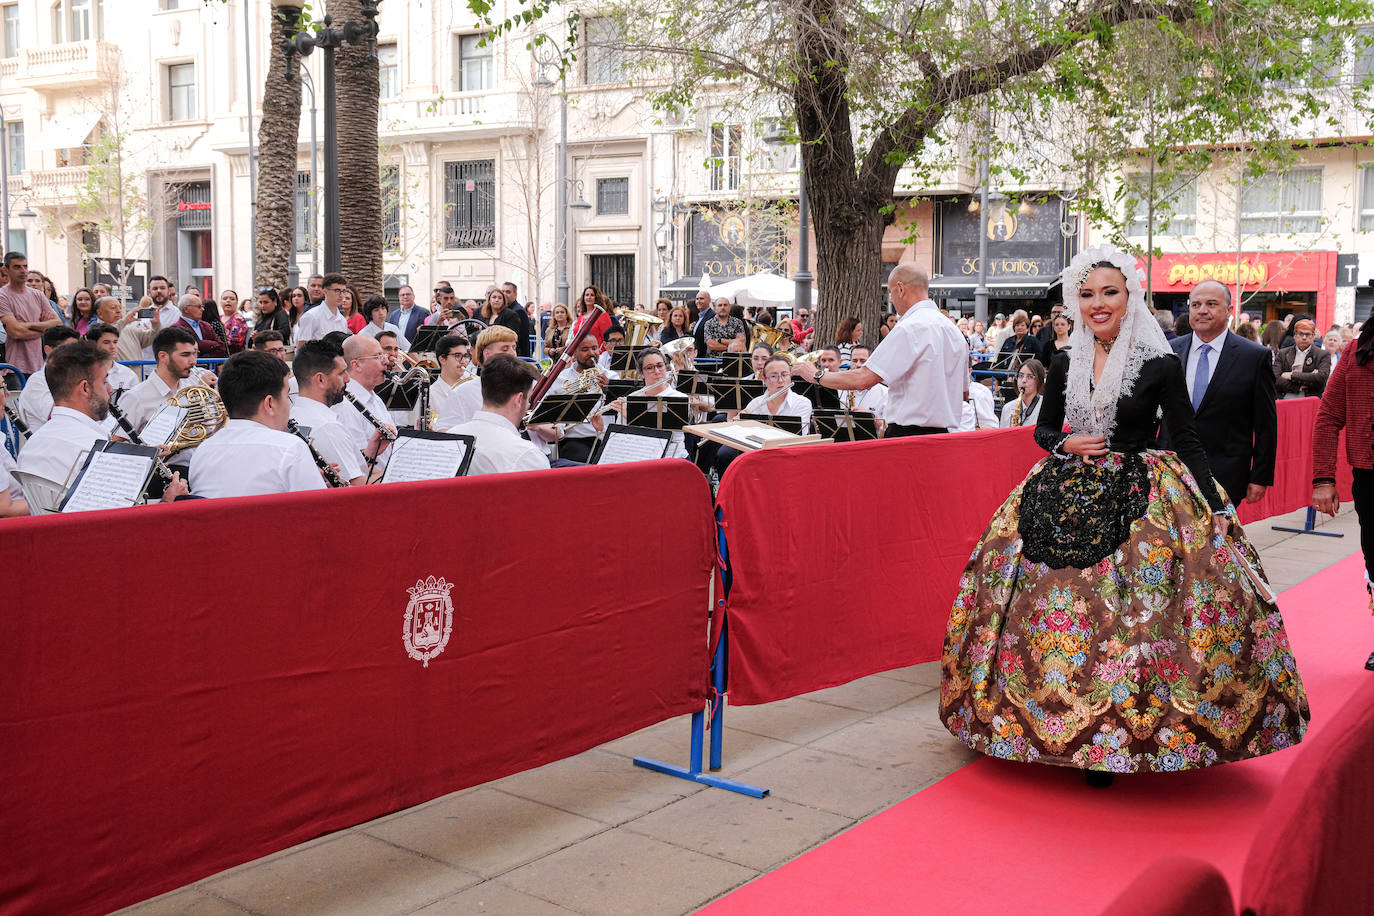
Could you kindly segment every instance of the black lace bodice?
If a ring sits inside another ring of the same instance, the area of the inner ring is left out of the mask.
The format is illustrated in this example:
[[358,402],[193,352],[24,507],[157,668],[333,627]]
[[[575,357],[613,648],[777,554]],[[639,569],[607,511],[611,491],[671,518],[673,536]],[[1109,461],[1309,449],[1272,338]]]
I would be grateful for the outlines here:
[[[1175,450],[1196,480],[1212,510],[1222,509],[1224,504],[1212,479],[1206,456],[1195,428],[1193,412],[1182,365],[1175,355],[1159,355],[1145,362],[1131,391],[1120,399],[1117,405],[1115,429],[1108,443],[1109,450],[1125,453],[1138,453],[1150,448],[1157,437],[1159,425],[1157,418],[1161,410]],[[1067,437],[1063,431],[1069,360],[1068,352],[1060,352],[1052,358],[1047,376],[1044,398],[1035,432],[1036,442],[1050,452],[1055,452]]]

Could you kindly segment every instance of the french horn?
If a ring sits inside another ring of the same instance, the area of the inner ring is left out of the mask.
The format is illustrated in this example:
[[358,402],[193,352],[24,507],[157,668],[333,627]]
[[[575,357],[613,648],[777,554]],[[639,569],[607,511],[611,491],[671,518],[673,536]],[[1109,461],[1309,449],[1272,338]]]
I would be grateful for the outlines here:
[[173,453],[196,447],[224,426],[228,418],[226,409],[217,392],[209,386],[194,385],[177,390],[164,402],[168,405],[185,408],[188,413],[168,446]]

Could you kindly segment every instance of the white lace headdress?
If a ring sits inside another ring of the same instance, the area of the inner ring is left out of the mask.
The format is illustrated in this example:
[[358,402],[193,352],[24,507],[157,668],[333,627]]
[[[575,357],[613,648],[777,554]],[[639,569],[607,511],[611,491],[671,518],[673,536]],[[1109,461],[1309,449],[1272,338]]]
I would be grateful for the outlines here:
[[[1145,304],[1144,276],[1137,266],[1135,257],[1108,245],[1102,245],[1081,251],[1061,274],[1065,310],[1076,323],[1070,340],[1071,356],[1066,393],[1065,417],[1072,431],[1110,438],[1115,427],[1118,400],[1131,392],[1143,364],[1152,358],[1172,352],[1160,326]],[[1078,294],[1082,283],[1094,267],[1109,263],[1125,275],[1128,304],[1117,339],[1112,346],[1099,381],[1093,385],[1094,335],[1082,318]]]

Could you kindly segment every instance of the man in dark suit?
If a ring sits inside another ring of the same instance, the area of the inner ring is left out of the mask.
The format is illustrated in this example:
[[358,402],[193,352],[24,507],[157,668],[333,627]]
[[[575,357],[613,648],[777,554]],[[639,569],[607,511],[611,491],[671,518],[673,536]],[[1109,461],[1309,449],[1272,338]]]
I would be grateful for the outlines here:
[[1170,344],[1183,363],[1200,437],[1214,478],[1222,485],[1233,504],[1259,501],[1273,482],[1277,443],[1277,415],[1271,351],[1226,330],[1231,312],[1230,291],[1224,284],[1209,280],[1198,284],[1189,296],[1190,333],[1175,338]]
[[414,341],[420,327],[424,325],[430,314],[427,310],[416,305],[414,290],[409,284],[401,286],[398,290],[398,299],[400,307],[392,311],[386,320],[397,326],[406,340]]
[[1319,343],[1315,343],[1315,323],[1305,316],[1294,321],[1292,327],[1294,343],[1279,350],[1277,363],[1274,367],[1278,396],[1286,398],[1309,397],[1320,397],[1323,393],[1331,371],[1330,355]]
[[222,358],[228,355],[225,345],[216,334],[211,324],[203,320],[203,302],[197,293],[185,293],[179,301],[182,318],[172,326],[182,327],[191,332],[198,340],[198,355],[203,358]]

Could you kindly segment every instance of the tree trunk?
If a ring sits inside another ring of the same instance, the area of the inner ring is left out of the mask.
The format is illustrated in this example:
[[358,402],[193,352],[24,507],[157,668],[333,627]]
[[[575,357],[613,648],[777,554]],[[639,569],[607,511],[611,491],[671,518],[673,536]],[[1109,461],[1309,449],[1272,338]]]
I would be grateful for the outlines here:
[[291,55],[289,67],[285,57],[278,49],[289,36],[285,19],[273,15],[271,22],[273,48],[265,81],[262,118],[259,125],[256,212],[257,275],[253,287],[271,286],[284,290],[288,284],[288,270],[294,254],[295,209],[295,178],[298,156],[298,139],[301,110],[301,88],[298,55]]
[[[383,292],[382,215],[379,163],[379,71],[377,59],[370,54],[366,44],[356,46],[345,44],[336,51],[336,85],[340,204],[339,211],[342,271],[363,298]],[[327,9],[336,28],[347,22],[365,23],[359,0],[328,0]]]

